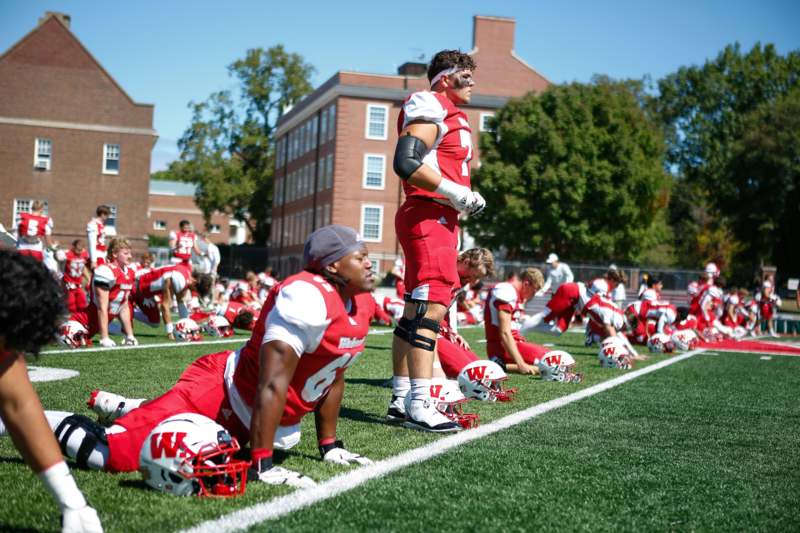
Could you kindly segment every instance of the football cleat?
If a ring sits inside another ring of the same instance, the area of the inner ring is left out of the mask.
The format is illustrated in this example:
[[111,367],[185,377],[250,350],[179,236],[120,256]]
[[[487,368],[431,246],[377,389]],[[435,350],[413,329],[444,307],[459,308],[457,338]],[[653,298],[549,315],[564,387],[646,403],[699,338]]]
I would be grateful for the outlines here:
[[98,422],[103,425],[109,425],[124,414],[124,410],[126,398],[120,395],[108,392],[102,391],[98,389],[91,392],[89,399],[87,401],[87,405],[98,417]]
[[458,423],[462,428],[467,429],[477,427],[479,423],[479,415],[472,413],[463,413],[463,405],[469,401],[460,390],[456,381],[440,378],[433,378],[430,387],[431,397],[434,401],[437,409],[448,418],[452,421]]
[[405,397],[400,397],[393,394],[389,404],[389,405],[386,417],[387,421],[392,422],[402,422],[406,420]]
[[414,429],[427,432],[441,433],[456,432],[461,430],[462,428],[458,423],[451,420],[436,408],[433,401],[430,397],[423,398],[410,399],[406,398],[406,408],[407,418],[403,425],[408,428]]

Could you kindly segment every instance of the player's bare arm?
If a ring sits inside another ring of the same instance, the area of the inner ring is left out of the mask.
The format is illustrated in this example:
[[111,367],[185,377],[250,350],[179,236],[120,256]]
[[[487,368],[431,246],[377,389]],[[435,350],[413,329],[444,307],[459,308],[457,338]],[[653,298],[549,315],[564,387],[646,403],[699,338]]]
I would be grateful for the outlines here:
[[102,339],[105,339],[109,337],[108,326],[109,294],[109,290],[98,286],[97,285],[94,289],[97,299],[97,306],[99,330]]
[[315,412],[315,423],[318,441],[322,442],[326,440],[335,440],[336,436],[336,430],[340,409],[345,387],[344,375],[340,374],[334,381],[329,391],[318,403]]
[[498,318],[500,334],[500,339],[506,352],[510,355],[514,362],[517,371],[522,374],[538,374],[537,370],[525,362],[517,347],[516,342],[512,334],[512,330],[511,326],[512,318],[511,314],[507,311],[500,309],[498,313]]
[[260,356],[259,383],[253,407],[253,414],[251,424],[251,443],[253,449],[263,449],[272,450],[274,438],[285,405],[288,388],[297,366],[299,359],[298,355],[290,345],[282,341],[274,340],[264,344],[261,349]]

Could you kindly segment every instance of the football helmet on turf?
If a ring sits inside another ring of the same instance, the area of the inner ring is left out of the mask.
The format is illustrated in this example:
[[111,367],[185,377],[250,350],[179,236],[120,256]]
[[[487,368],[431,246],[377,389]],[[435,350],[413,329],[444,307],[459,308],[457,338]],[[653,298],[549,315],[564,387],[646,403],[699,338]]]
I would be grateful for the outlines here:
[[174,328],[174,333],[176,340],[189,342],[202,340],[202,336],[200,332],[200,327],[195,321],[189,318],[185,318],[177,321]]
[[468,363],[459,373],[457,379],[460,390],[467,398],[473,398],[483,401],[511,401],[517,389],[503,389],[503,382],[507,380],[508,376],[498,364],[492,361],[484,360],[479,360]]
[[210,336],[215,337],[229,337],[233,335],[234,331],[228,320],[224,316],[216,315],[211,315],[203,327],[203,331]]
[[629,369],[633,366],[631,354],[623,341],[617,337],[608,337],[602,341],[599,353],[599,358],[601,366],[605,368],[610,368]]
[[693,349],[699,344],[699,339],[693,330],[688,329],[686,330],[681,330],[675,331],[672,335],[672,340],[678,350],[685,351]]
[[88,330],[80,323],[74,320],[69,320],[60,326],[56,337],[59,344],[60,344],[74,348],[78,348],[87,345],[88,337]]
[[575,373],[573,370],[576,364],[574,358],[567,352],[559,350],[553,350],[545,354],[538,363],[537,366],[544,381],[556,381],[570,383],[580,383],[583,377],[583,373]]
[[182,413],[168,418],[153,429],[143,443],[140,453],[140,469],[147,485],[157,490],[178,496],[196,495],[201,496],[233,496],[244,493],[249,462],[234,459],[233,455],[240,449],[238,442],[221,426],[209,418],[195,413]]
[[662,333],[655,333],[649,337],[647,345],[650,352],[666,353],[670,353],[674,351],[675,346],[669,335]]
[[468,400],[461,391],[458,385],[455,381],[441,378],[434,378],[431,380],[430,391],[431,397],[434,401],[437,409],[451,420],[457,423],[466,429],[477,427],[479,422],[479,415],[472,413],[463,413],[463,406]]

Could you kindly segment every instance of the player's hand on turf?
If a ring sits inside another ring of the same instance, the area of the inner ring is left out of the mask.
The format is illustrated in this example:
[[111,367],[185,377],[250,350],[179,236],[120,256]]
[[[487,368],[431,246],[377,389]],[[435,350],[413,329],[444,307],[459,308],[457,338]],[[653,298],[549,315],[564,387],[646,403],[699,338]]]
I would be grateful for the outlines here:
[[263,471],[259,472],[252,468],[248,471],[248,476],[249,480],[255,479],[271,485],[286,485],[298,488],[309,488],[317,485],[313,479],[300,473],[281,467],[273,466]]
[[363,456],[351,452],[341,447],[336,447],[328,450],[323,456],[323,460],[329,462],[345,466],[353,464],[364,465],[368,465],[373,464],[373,461]]
[[531,366],[523,362],[517,365],[518,372],[521,374],[526,375],[536,375],[537,373],[535,369]]
[[103,529],[98,515],[95,509],[87,505],[79,509],[75,509],[65,508],[62,514],[62,533],[103,533]]
[[100,345],[104,347],[114,347],[116,346],[116,342],[112,339],[107,337],[100,339]]
[[124,339],[123,344],[123,345],[128,346],[138,346],[138,340],[134,337],[136,336],[129,336]]

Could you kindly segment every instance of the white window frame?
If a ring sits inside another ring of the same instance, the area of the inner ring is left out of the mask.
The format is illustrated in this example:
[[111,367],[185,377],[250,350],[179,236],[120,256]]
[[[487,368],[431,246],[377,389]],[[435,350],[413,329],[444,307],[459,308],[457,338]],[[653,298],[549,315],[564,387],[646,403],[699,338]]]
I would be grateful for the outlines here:
[[[102,173],[108,175],[119,175],[119,167],[121,167],[121,145],[117,143],[103,143],[103,156]],[[109,147],[116,146],[117,148],[117,157],[116,159],[118,168],[115,170],[107,168],[107,162],[114,159],[108,157]]]
[[[34,169],[47,171],[51,170],[52,154],[52,140],[45,138],[36,138],[34,146]],[[46,147],[46,150],[41,150],[40,148]]]
[[16,233],[19,223],[20,213],[31,213],[32,204],[36,200],[32,198],[13,198],[12,208],[11,231]]
[[110,212],[109,216],[104,223],[104,227],[111,227],[116,229],[117,217],[118,208],[116,204],[106,204],[109,208]]
[[[389,111],[389,106],[382,104],[374,104],[370,103],[366,105],[365,130],[365,138],[372,140],[388,140],[388,135]],[[385,113],[385,119],[383,125],[383,133],[380,135],[370,135],[370,115],[372,109],[382,109]]]
[[[369,153],[365,153],[363,159],[363,165],[362,186],[364,189],[375,190],[385,190],[386,160],[386,156],[383,154]],[[368,174],[369,170],[368,163],[371,158],[378,158],[381,160],[380,181],[380,185],[372,185],[368,184]]]
[[153,230],[166,230],[167,226],[166,221],[162,220],[154,220],[153,223]]
[[[382,234],[384,218],[384,206],[379,204],[361,204],[360,229],[360,233],[364,242],[375,242],[377,243],[382,242]],[[379,209],[378,234],[378,238],[368,238],[365,231],[365,216],[368,209]]]
[[491,112],[481,112],[479,120],[479,132],[488,132],[493,131],[487,127],[485,127],[484,123],[486,118],[491,118],[495,116],[495,113]]

